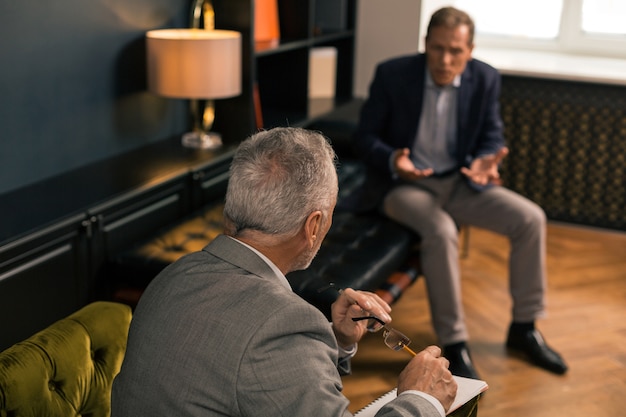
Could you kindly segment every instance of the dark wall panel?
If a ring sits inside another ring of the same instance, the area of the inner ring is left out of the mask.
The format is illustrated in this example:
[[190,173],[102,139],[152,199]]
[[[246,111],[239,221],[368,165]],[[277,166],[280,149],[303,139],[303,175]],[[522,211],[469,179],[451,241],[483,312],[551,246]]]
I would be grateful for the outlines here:
[[184,131],[187,124],[186,103],[180,100],[169,100],[155,96],[145,91],[145,31],[156,28],[187,26],[190,2],[178,0],[56,0],[40,2],[2,1],[0,8],[0,194],[5,192]]

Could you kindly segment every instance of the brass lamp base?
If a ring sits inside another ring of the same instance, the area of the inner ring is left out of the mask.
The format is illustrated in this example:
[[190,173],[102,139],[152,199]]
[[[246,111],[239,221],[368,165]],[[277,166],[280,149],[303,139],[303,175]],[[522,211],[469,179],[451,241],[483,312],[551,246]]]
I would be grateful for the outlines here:
[[222,146],[222,142],[221,135],[214,132],[210,132],[194,131],[183,134],[181,142],[183,146],[190,148],[197,149],[214,149],[218,148]]

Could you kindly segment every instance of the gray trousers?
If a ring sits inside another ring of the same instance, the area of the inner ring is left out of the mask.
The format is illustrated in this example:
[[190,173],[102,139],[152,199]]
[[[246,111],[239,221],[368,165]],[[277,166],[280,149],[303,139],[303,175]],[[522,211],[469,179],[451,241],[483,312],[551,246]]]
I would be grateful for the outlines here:
[[501,186],[494,186],[482,192],[474,190],[468,186],[460,173],[441,178],[431,177],[409,184],[396,186],[387,195],[383,203],[383,210],[390,218],[410,228],[421,236],[421,260],[423,273],[426,281],[433,326],[440,343],[445,345],[468,340],[468,332],[465,324],[461,293],[458,235],[458,225],[470,225],[489,230],[507,237],[510,242],[509,271],[509,287],[512,300],[512,321],[529,322],[543,316],[545,308],[546,272],[545,262],[546,238],[546,217],[544,211],[535,203],[516,193]]

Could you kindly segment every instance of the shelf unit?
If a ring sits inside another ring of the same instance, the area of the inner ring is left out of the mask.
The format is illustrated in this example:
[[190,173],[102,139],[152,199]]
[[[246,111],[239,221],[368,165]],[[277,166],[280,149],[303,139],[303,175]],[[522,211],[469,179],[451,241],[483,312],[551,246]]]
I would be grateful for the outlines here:
[[[354,54],[355,48],[356,0],[277,0],[280,30],[280,41],[273,45],[254,42],[254,0],[221,0],[216,6],[216,28],[241,30],[243,42],[243,85],[242,98],[227,111],[221,122],[247,125],[250,134],[257,129],[253,93],[257,89],[260,100],[263,129],[278,126],[306,126],[316,117],[352,99]],[[309,63],[311,51],[317,47],[333,47],[337,50],[335,96],[327,98],[309,98]]]
[[[0,231],[0,317],[17,317],[0,335],[0,350],[24,338],[77,309],[98,296],[103,286],[101,270],[105,261],[155,230],[188,214],[224,192],[231,158],[236,144],[257,130],[253,93],[255,84],[259,88],[265,128],[277,126],[307,126],[319,114],[313,110],[319,100],[309,100],[308,88],[310,51],[315,47],[331,46],[337,49],[336,94],[329,100],[327,111],[352,99],[352,93],[356,0],[278,0],[281,42],[270,49],[254,43],[254,0],[214,0],[216,28],[238,30],[242,35],[242,94],[234,98],[216,101],[215,131],[222,133],[225,147],[214,151],[199,151],[182,148],[178,137],[171,138],[64,173],[3,195],[0,204],[0,213],[5,225]],[[339,16],[343,26],[337,30],[326,30],[320,22],[320,11],[329,11],[334,20]],[[340,15],[331,13],[334,7],[340,7]]]

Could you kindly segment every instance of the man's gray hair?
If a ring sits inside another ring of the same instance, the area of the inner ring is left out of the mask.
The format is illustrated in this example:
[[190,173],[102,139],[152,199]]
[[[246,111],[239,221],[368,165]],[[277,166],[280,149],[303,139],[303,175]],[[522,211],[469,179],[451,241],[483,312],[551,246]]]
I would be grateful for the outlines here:
[[272,235],[293,234],[300,228],[308,215],[316,210],[322,210],[326,214],[335,202],[338,191],[338,186],[335,162],[336,154],[324,136],[320,133],[300,128],[281,127],[258,132],[241,143],[236,152],[230,168],[230,177],[226,195],[224,214],[232,229],[231,234],[236,235],[243,230],[255,230]]

